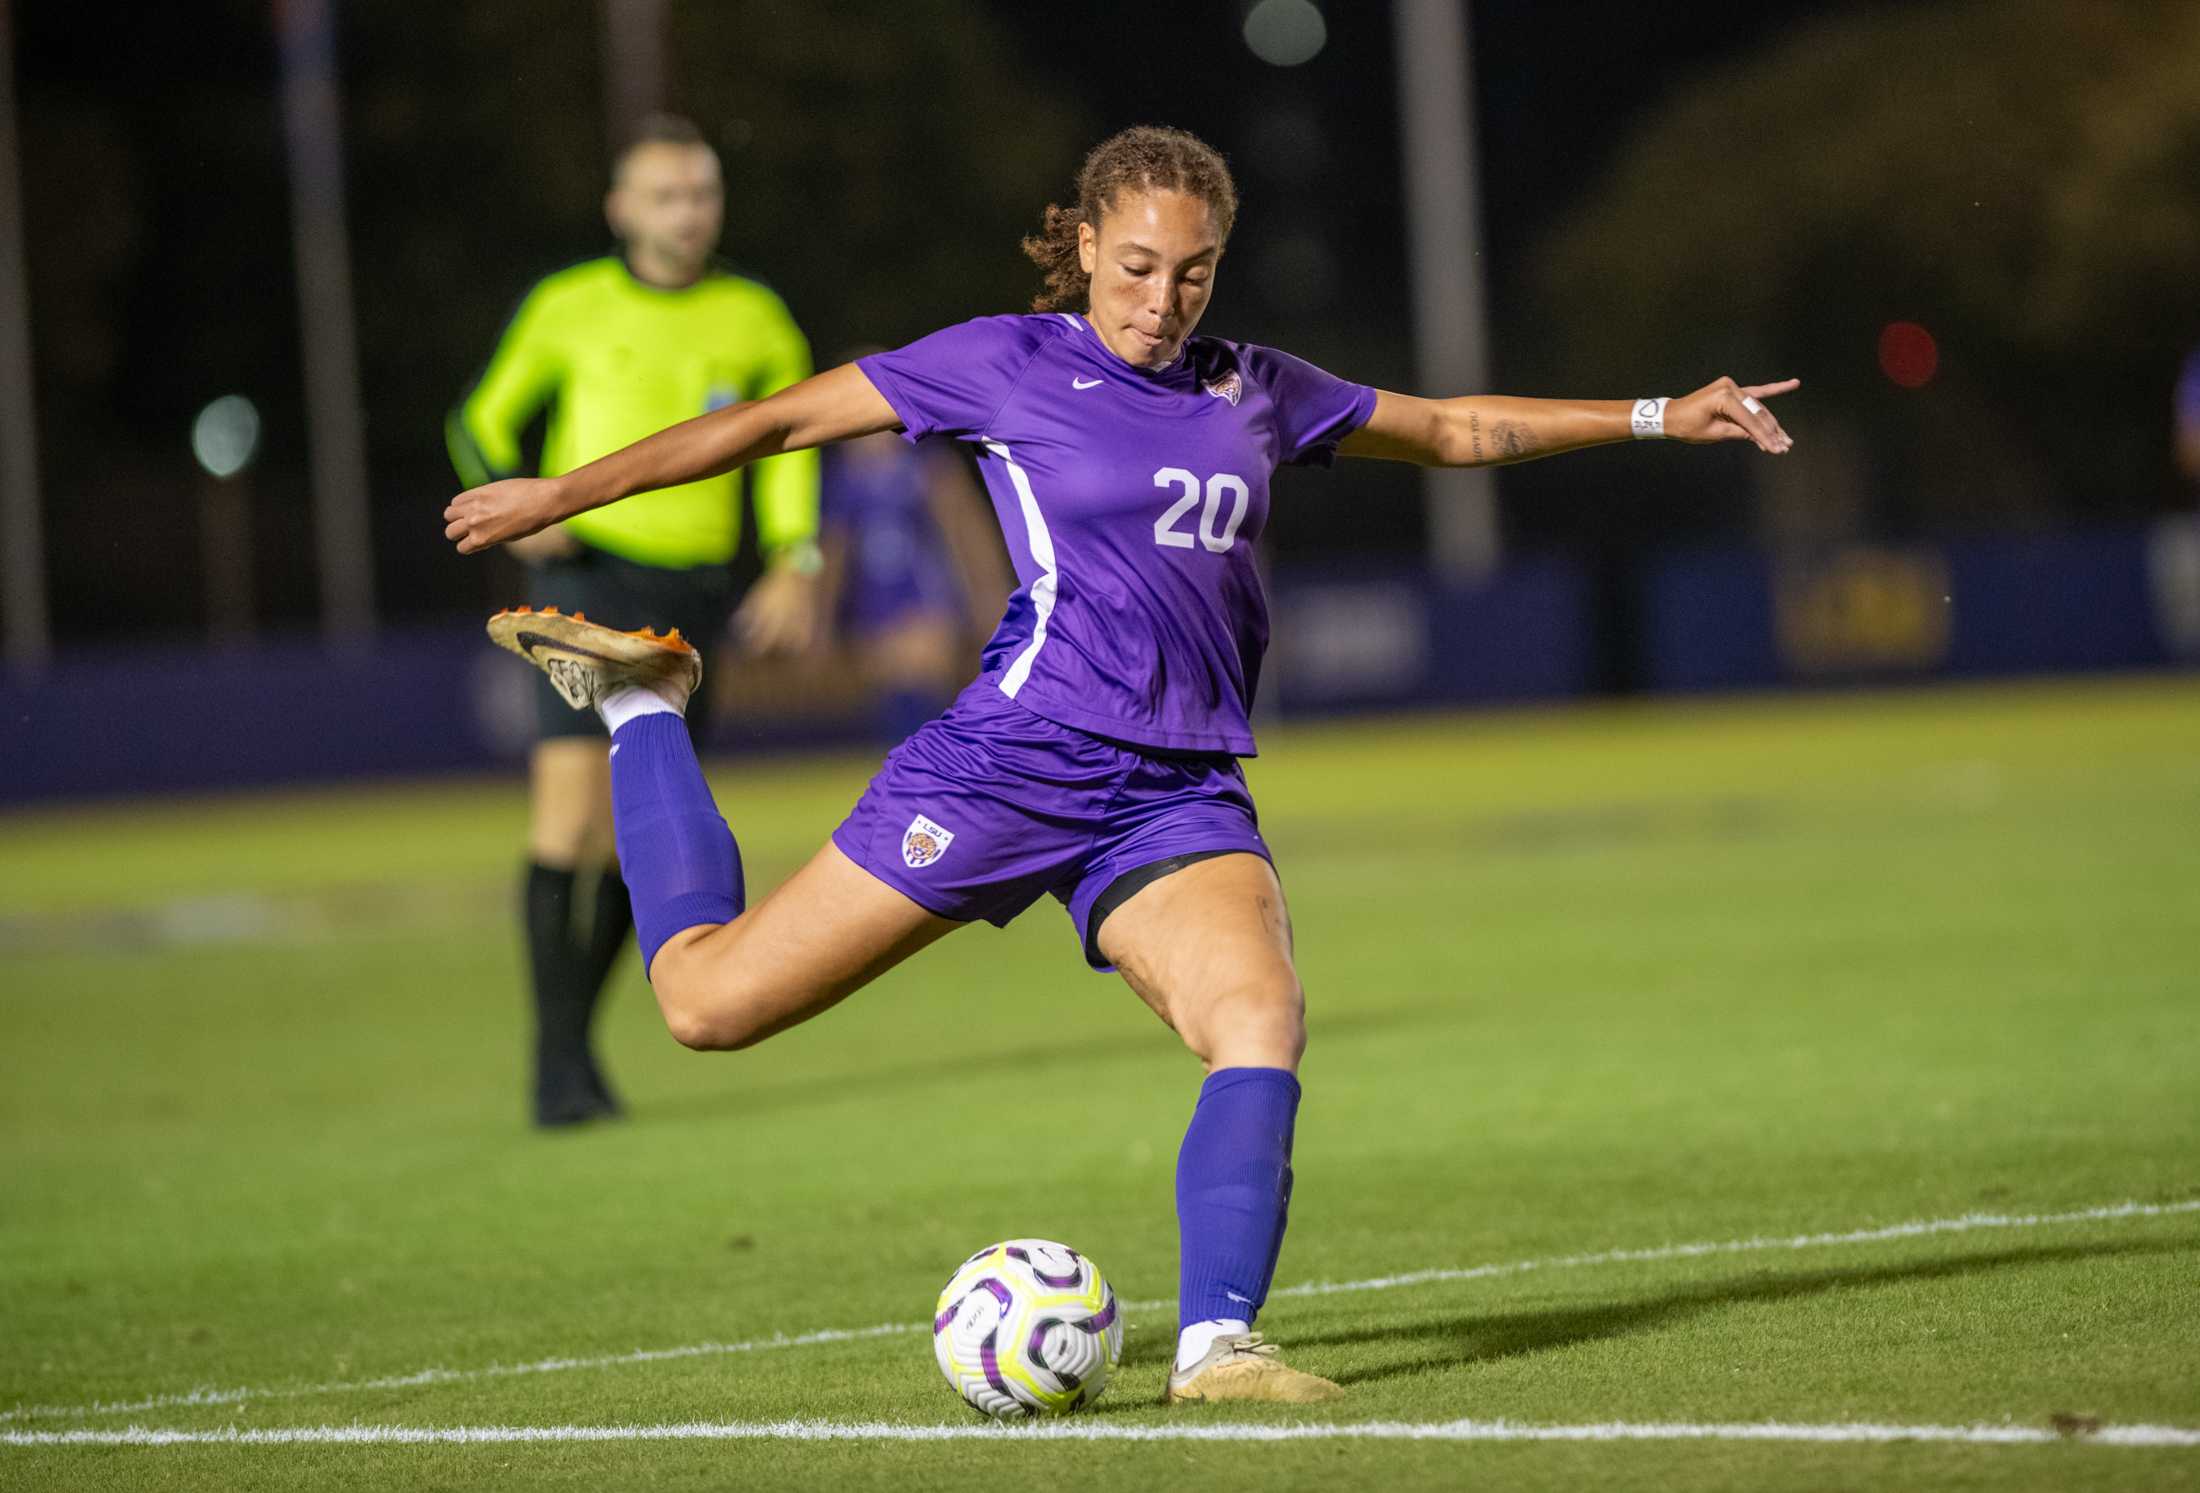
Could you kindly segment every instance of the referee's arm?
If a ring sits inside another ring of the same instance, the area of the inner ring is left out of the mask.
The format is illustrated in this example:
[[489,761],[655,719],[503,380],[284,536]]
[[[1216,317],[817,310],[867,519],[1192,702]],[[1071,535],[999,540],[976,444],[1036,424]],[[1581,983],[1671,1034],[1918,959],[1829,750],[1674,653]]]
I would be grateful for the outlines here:
[[522,457],[521,435],[528,422],[552,395],[563,373],[563,363],[546,328],[540,290],[530,294],[511,319],[478,383],[446,419],[446,442],[455,471],[469,487],[518,474]]
[[[769,458],[756,464],[750,471],[757,519],[759,548],[769,561],[792,554],[814,558],[819,526],[820,459],[817,449],[806,449]],[[810,347],[789,312],[775,301],[774,313],[760,325],[754,398],[761,399],[806,379],[813,372]]]

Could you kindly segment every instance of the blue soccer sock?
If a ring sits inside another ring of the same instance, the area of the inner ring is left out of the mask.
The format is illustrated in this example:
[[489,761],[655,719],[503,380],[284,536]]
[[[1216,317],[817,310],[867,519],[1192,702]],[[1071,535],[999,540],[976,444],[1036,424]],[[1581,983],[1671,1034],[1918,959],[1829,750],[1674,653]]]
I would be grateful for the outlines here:
[[623,876],[631,896],[635,926],[647,969],[664,943],[685,928],[731,922],[745,906],[745,891],[737,843],[715,806],[682,717],[672,710],[658,710],[625,719],[612,734],[611,761],[616,840]]
[[[1176,1188],[1180,1235],[1179,1331],[1207,1323],[1253,1323],[1270,1286],[1285,1227],[1292,1184],[1291,1150],[1301,1085],[1290,1071],[1272,1068],[1235,1068],[1216,1071],[1206,1079],[1179,1155]],[[1202,1351],[1215,1332],[1181,1335],[1180,1345]]]

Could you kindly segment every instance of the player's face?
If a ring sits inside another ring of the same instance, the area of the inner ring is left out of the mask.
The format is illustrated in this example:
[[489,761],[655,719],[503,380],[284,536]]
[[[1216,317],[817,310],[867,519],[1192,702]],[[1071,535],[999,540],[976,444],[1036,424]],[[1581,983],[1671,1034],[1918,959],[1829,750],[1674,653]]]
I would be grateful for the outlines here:
[[1127,193],[1103,214],[1097,232],[1091,224],[1080,224],[1081,266],[1091,275],[1089,317],[1111,350],[1134,366],[1158,368],[1173,362],[1206,309],[1222,250],[1212,211],[1203,199],[1170,190]]
[[718,242],[723,222],[723,187],[717,155],[706,146],[651,142],[637,147],[627,156],[607,200],[607,215],[615,232],[637,257],[690,274],[699,272]]

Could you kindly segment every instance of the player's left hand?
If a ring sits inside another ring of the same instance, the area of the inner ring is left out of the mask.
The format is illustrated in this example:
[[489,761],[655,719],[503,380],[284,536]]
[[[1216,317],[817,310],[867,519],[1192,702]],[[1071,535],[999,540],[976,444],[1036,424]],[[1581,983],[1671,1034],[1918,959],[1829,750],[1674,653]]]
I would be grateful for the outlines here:
[[752,585],[734,616],[735,635],[746,649],[759,654],[800,654],[812,649],[819,637],[818,577],[790,566],[773,566]]
[[1664,430],[1667,438],[1693,443],[1750,440],[1767,454],[1780,455],[1792,448],[1793,440],[1762,402],[1797,389],[1801,380],[1793,378],[1763,385],[1741,386],[1730,378],[1722,378],[1686,396],[1671,400],[1666,410]]

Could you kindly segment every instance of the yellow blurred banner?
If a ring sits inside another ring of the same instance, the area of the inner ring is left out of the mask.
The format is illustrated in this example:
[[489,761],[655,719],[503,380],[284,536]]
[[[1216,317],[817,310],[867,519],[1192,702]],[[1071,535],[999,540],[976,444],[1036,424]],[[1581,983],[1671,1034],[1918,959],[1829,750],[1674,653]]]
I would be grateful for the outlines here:
[[1779,654],[1787,668],[1797,675],[1938,669],[1947,659],[1952,606],[1947,566],[1936,552],[1875,549],[1851,549],[1807,565],[1780,567],[1773,578]]

